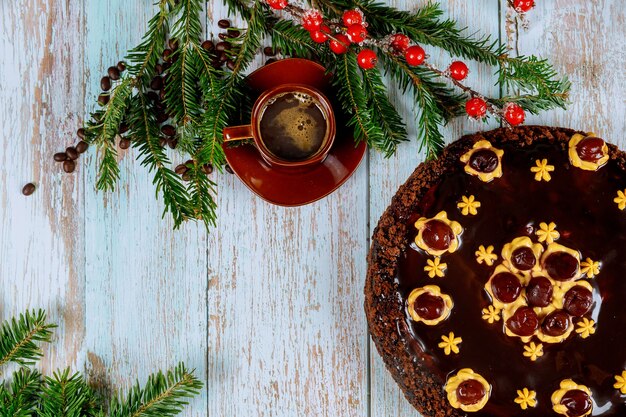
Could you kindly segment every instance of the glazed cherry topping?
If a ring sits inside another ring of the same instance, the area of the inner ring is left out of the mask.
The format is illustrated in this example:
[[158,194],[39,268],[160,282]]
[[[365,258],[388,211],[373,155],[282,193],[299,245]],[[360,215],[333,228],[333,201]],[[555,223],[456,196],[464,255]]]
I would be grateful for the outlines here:
[[551,303],[553,296],[553,286],[549,279],[545,277],[533,277],[530,281],[526,288],[526,296],[529,305],[535,307],[547,307]]
[[516,311],[506,322],[507,327],[516,335],[524,337],[525,336],[532,336],[539,326],[539,321],[537,315],[531,307],[519,307]]
[[510,303],[516,300],[522,292],[522,286],[518,278],[513,274],[509,272],[501,272],[494,276],[491,282],[491,288],[494,295],[498,300],[504,303]]
[[511,257],[511,261],[514,266],[518,269],[524,271],[530,270],[535,266],[536,262],[536,258],[534,253],[531,248],[527,247],[520,247],[513,251]]
[[443,314],[445,307],[444,301],[441,297],[428,293],[424,293],[418,296],[413,305],[413,308],[417,315],[422,318],[428,320],[433,320],[439,318]]
[[594,137],[586,137],[579,142],[576,146],[576,151],[580,158],[584,161],[592,162],[596,162],[604,156],[604,153],[602,149],[605,143],[603,139]]
[[456,395],[459,402],[464,405],[470,405],[475,404],[482,400],[485,395],[485,389],[482,383],[477,380],[473,379],[469,379],[460,383],[456,390]]
[[444,250],[448,249],[451,243],[454,238],[454,234],[449,225],[439,220],[430,220],[425,224],[422,232],[422,236],[424,241],[428,247],[437,250]]
[[469,162],[470,167],[479,172],[484,173],[488,173],[492,172],[497,168],[499,161],[497,155],[492,150],[486,149],[480,149],[472,153]]
[[562,251],[551,253],[547,258],[546,257],[544,266],[549,275],[554,279],[560,281],[566,281],[575,277],[578,272],[579,266],[579,261],[569,253]]
[[576,389],[574,390],[570,390],[566,392],[561,401],[560,404],[564,405],[567,409],[567,417],[579,417],[583,416],[589,412],[592,408],[592,402],[588,394],[581,390]]
[[568,314],[563,311],[559,310],[551,313],[544,318],[541,328],[544,333],[550,336],[560,336],[566,333],[570,325],[570,319]]
[[593,293],[583,286],[577,285],[572,288],[565,294],[564,301],[564,309],[573,316],[580,317],[587,313],[591,309],[593,302]]

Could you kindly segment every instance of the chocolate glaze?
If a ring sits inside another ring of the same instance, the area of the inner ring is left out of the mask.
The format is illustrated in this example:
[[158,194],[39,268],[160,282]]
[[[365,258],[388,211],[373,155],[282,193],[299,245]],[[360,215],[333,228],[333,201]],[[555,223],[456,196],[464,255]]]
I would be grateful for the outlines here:
[[[435,327],[413,322],[407,313],[399,329],[407,329],[410,340],[405,341],[410,353],[441,381],[462,368],[470,368],[479,373],[492,385],[491,399],[483,409],[470,415],[480,417],[508,417],[515,416],[542,417],[554,415],[550,398],[563,379],[570,379],[591,389],[594,405],[592,416],[626,416],[626,398],[613,388],[614,378],[626,368],[626,211],[620,211],[613,201],[617,191],[626,188],[626,174],[613,159],[595,173],[570,166],[565,147],[546,143],[524,148],[505,143],[496,145],[505,151],[502,161],[503,176],[487,184],[465,173],[460,162],[421,198],[412,215],[406,220],[407,241],[412,242],[416,234],[413,224],[418,216],[432,217],[444,209],[451,220],[458,221],[464,229],[457,252],[440,257],[447,265],[446,275],[435,282],[453,298],[454,306],[449,318]],[[597,322],[596,334],[584,340],[574,332],[566,341],[558,344],[544,344],[544,355],[534,362],[523,356],[523,343],[518,339],[503,334],[502,320],[490,325],[481,318],[481,310],[491,304],[484,285],[501,259],[500,254],[503,245],[517,237],[526,235],[537,241],[535,233],[540,222],[555,222],[561,235],[557,243],[580,251],[583,257],[601,261],[601,273],[589,281],[594,288],[594,304],[587,316]],[[414,288],[434,283],[423,271],[427,259],[433,258],[410,243],[399,255],[395,283],[399,295],[404,301]],[[437,347],[442,335],[451,331],[463,338],[459,354],[447,356]],[[530,169],[537,159],[544,158],[555,167],[551,182],[535,181]],[[516,391],[525,387],[537,392],[538,407],[523,411],[514,402]],[[494,246],[499,258],[492,267],[477,264],[474,253],[481,244]],[[476,216],[462,216],[456,205],[463,195],[473,195],[482,204]]]

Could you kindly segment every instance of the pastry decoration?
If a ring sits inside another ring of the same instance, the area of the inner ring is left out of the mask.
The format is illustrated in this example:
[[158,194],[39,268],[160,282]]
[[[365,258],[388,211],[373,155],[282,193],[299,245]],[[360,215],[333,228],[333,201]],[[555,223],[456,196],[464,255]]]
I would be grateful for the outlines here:
[[447,252],[452,253],[456,251],[459,245],[459,237],[462,233],[463,229],[459,223],[455,221],[449,220],[445,211],[442,211],[432,218],[421,217],[416,221],[415,226],[418,231],[415,241],[416,245],[421,249],[434,256],[440,256]]
[[608,151],[608,147],[603,139],[595,137],[593,133],[588,133],[586,137],[580,134],[574,134],[569,142],[568,150],[568,154],[571,165],[584,170],[595,171],[604,166],[609,159]]
[[463,342],[461,337],[456,337],[454,333],[452,331],[447,335],[442,335],[442,341],[437,345],[444,350],[445,355],[449,355],[452,353],[458,354],[460,351],[458,345]]
[[626,395],[626,370],[625,370],[620,374],[622,375],[616,375],[615,378],[616,383],[612,386],[616,389],[619,390],[621,394]]
[[548,160],[544,158],[540,160],[538,158],[535,162],[535,166],[531,167],[531,172],[536,173],[534,177],[535,181],[543,181],[550,182],[551,178],[550,172],[554,171],[555,167],[548,164]]
[[493,147],[489,141],[485,140],[481,140],[476,142],[470,150],[461,156],[460,161],[465,164],[464,169],[466,173],[477,177],[484,182],[489,182],[502,176],[502,157],[505,151]]
[[492,324],[495,322],[500,320],[500,315],[501,309],[498,308],[493,305],[490,305],[482,310],[482,318],[490,324]]
[[514,400],[516,404],[518,404],[523,411],[530,407],[536,407],[537,403],[536,396],[536,392],[527,388],[523,388],[522,390],[517,390],[517,398]]
[[436,257],[433,259],[428,259],[427,264],[424,268],[424,271],[427,272],[430,278],[440,277],[444,277],[447,267],[447,263],[442,263],[440,257]]
[[492,266],[498,258],[497,254],[493,253],[494,247],[490,245],[486,247],[484,245],[480,245],[478,249],[475,253],[476,259],[479,264],[485,263],[488,266]]
[[618,205],[618,209],[623,211],[626,207],[626,189],[623,191],[619,190],[618,192],[617,190],[617,196],[613,201]]
[[441,289],[435,285],[428,285],[423,287],[414,289],[410,294],[408,298],[408,310],[409,314],[414,321],[423,323],[429,326],[433,326],[446,319],[449,315],[453,307],[453,303],[450,296],[441,292]]
[[528,358],[532,361],[536,361],[539,357],[543,356],[543,344],[539,343],[531,342],[530,343],[524,346],[524,351],[523,355]]
[[568,417],[583,417],[591,414],[593,409],[592,394],[588,387],[577,384],[571,379],[561,381],[559,389],[552,394],[551,399],[554,411],[559,414]]
[[595,333],[595,324],[594,320],[585,318],[581,318],[583,319],[577,323],[577,327],[576,332],[584,339],[588,338],[589,337]]
[[478,211],[477,210],[481,205],[480,201],[476,201],[474,195],[468,196],[462,196],[462,200],[456,205],[461,211],[462,215],[466,216],[471,215],[476,215]]
[[581,268],[580,272],[585,275],[589,278],[593,278],[600,273],[600,264],[598,261],[594,261],[590,258],[586,258],[586,260],[580,263]]
[[553,222],[549,223],[541,222],[539,226],[539,230],[536,231],[536,234],[538,237],[539,242],[545,242],[546,244],[550,244],[557,240],[560,236],[559,232],[556,229],[556,224]]
[[455,408],[459,408],[466,412],[476,412],[483,408],[486,404],[490,396],[491,390],[490,384],[479,374],[468,368],[460,369],[457,374],[449,378],[445,386],[445,390],[447,394],[447,398],[451,406]]
[[504,265],[513,272],[518,273],[518,272],[526,275],[531,273],[531,271],[539,271],[539,259],[543,249],[542,245],[538,243],[533,243],[529,237],[525,236],[515,239],[511,242],[504,245],[501,253]]

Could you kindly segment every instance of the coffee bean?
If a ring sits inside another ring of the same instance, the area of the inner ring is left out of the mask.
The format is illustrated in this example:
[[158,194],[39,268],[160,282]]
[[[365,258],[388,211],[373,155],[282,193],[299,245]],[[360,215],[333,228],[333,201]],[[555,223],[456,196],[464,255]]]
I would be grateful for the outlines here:
[[277,60],[273,58],[268,59],[265,63],[265,65],[266,65],[276,62]]
[[163,138],[160,138],[159,142],[159,146],[164,147],[165,147],[168,141],[166,138],[162,137]]
[[164,101],[165,99],[166,93],[164,88],[160,90],[159,97],[161,101]]
[[101,94],[98,98],[98,103],[103,106],[104,106],[108,103],[110,99],[109,95],[105,94]]
[[163,66],[160,64],[156,64],[155,68],[157,75],[161,75],[163,72]]
[[67,160],[63,162],[63,170],[67,173],[72,173],[75,169],[75,162],[72,160]]
[[179,44],[178,40],[174,39],[169,39],[168,41],[168,45],[170,49],[174,50],[178,49],[179,45]]
[[218,51],[223,51],[230,50],[232,47],[229,43],[221,41],[223,42],[217,42],[216,49]]
[[226,19],[222,19],[218,21],[218,27],[224,29],[229,28],[230,26],[230,21]]
[[119,61],[116,66],[119,71],[122,72],[126,70],[126,66],[125,62],[121,61]]
[[121,122],[119,127],[118,132],[120,134],[126,133],[130,128],[130,127],[127,123],[123,122]]
[[234,61],[230,59],[228,59],[226,63],[228,69],[233,70],[234,70],[236,65]]
[[176,130],[173,126],[168,124],[161,127],[161,132],[165,135],[171,137],[176,135]]
[[77,135],[80,139],[85,139],[85,129],[83,128],[79,128],[76,133]]
[[67,158],[67,154],[66,156],[65,152],[54,153],[53,159],[57,162],[62,162],[66,160]]
[[213,166],[210,164],[204,164],[202,168],[205,174],[210,175],[213,171]]
[[171,56],[173,52],[171,49],[165,49],[162,54],[162,57],[165,62],[170,62],[172,58],[172,56]]
[[106,76],[105,76],[101,78],[101,89],[104,91],[109,91],[111,87],[111,81],[110,77]]
[[151,80],[150,87],[151,89],[156,90],[161,90],[163,87],[163,80],[160,76],[156,76]]
[[234,29],[229,29],[227,33],[227,36],[230,38],[238,38],[241,34],[242,33],[238,30]]
[[225,171],[231,174],[234,174],[234,172],[231,167],[227,164],[226,164],[224,168],[225,168]]
[[174,139],[170,140],[167,141],[168,145],[171,149],[175,149],[176,148],[178,144],[178,140]]
[[74,160],[78,159],[79,155],[79,153],[75,147],[69,146],[71,147],[67,147],[65,153],[69,159]]
[[158,123],[162,123],[169,119],[169,115],[165,113],[157,113],[156,120]]
[[162,62],[162,67],[164,72],[165,72],[170,68],[172,64],[168,62],[164,62],[163,64]]
[[277,54],[277,51],[273,49],[274,48],[268,46],[263,49],[263,53],[267,56],[273,57],[274,56]]
[[227,54],[225,52],[222,52],[218,53],[218,59],[221,65],[224,65],[225,61],[226,63],[228,59],[229,59]]
[[190,176],[189,172],[186,172],[182,174],[182,177],[183,181],[189,181],[191,180],[191,176]]
[[190,159],[186,160],[188,161],[185,161],[184,165],[188,167],[188,168],[192,168],[195,165],[194,160]]
[[210,51],[214,49],[215,47],[215,46],[213,42],[209,40],[205,40],[201,45],[204,50]]
[[147,94],[148,99],[152,101],[152,102],[156,102],[159,101],[159,97],[157,93],[153,91],[149,91]]
[[118,68],[116,67],[110,66],[107,71],[108,75],[111,79],[112,80],[119,80],[120,76],[120,72]]
[[181,175],[185,174],[188,170],[188,168],[183,164],[178,164],[180,165],[176,166],[175,171],[176,174]]
[[22,189],[22,194],[26,196],[29,196],[33,194],[36,188],[34,184],[32,183],[27,183]]
[[76,146],[76,150],[81,154],[85,152],[88,148],[89,147],[88,143],[84,141],[80,141]]
[[219,33],[218,36],[219,39],[224,40],[228,38],[228,37],[227,33]]
[[119,148],[125,150],[129,148],[131,144],[131,141],[127,138],[121,138],[119,144]]

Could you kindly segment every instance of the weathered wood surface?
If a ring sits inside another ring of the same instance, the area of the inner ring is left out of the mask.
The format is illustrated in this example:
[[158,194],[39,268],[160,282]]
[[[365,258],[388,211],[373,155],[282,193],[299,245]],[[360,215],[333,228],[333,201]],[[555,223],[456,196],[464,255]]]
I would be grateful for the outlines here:
[[[390,160],[372,153],[340,191],[310,206],[297,209],[276,208],[256,198],[230,174],[219,175],[219,227],[208,237],[201,227],[191,224],[174,233],[169,221],[160,220],[161,204],[155,200],[150,176],[135,161],[133,151],[120,152],[122,176],[120,188],[112,194],[95,193],[95,152],[84,155],[75,174],[65,176],[50,155],[74,142],[74,131],[92,105],[102,73],[138,40],[153,9],[150,2],[30,0],[0,3],[0,121],[5,139],[0,152],[0,319],[30,307],[45,307],[60,327],[43,365],[46,369],[69,366],[88,372],[101,387],[127,387],[136,378],[143,380],[150,371],[184,361],[196,369],[207,385],[202,397],[194,400],[185,416],[417,416],[388,375],[368,338],[362,307],[362,288],[370,233],[395,191],[423,158],[414,142],[403,146]],[[463,24],[509,42],[520,53],[533,53],[550,58],[561,72],[569,74],[573,84],[571,110],[546,113],[530,121],[589,129],[624,147],[624,124],[626,18],[621,0],[564,0],[542,1],[528,17],[528,30],[507,26],[504,0],[455,0],[444,3],[447,13]],[[469,82],[483,92],[498,93],[487,68],[473,65]],[[491,127],[458,119],[444,130],[448,142],[466,132]],[[214,22],[227,14],[218,1],[207,5],[207,32],[217,32]],[[414,130],[412,105],[399,94],[393,97]],[[39,185],[36,193],[29,198],[20,195],[21,186],[30,180]],[[450,59],[428,47],[432,60],[444,67]],[[391,0],[400,8],[418,7],[413,1]]]

